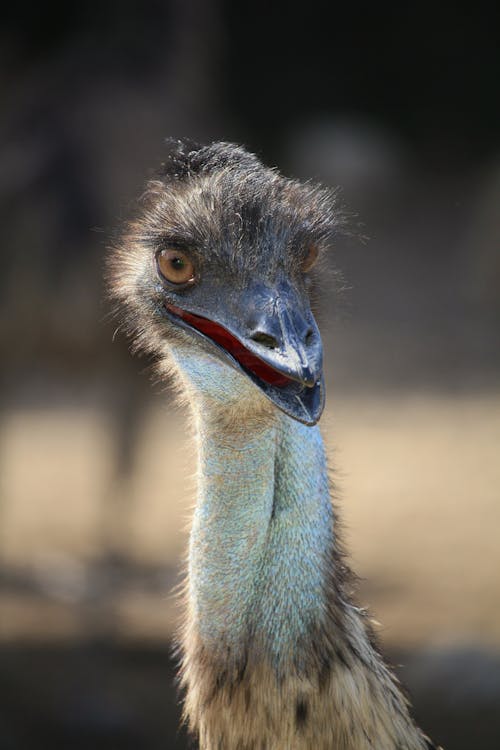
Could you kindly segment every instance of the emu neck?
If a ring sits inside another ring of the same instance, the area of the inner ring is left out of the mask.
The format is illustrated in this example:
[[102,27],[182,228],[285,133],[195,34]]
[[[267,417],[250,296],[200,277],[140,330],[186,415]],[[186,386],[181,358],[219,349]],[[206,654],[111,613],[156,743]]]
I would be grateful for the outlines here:
[[[319,429],[304,426],[273,410],[253,393],[229,407],[224,394],[238,393],[237,382],[222,384],[216,370],[200,369],[193,358],[188,385],[197,417],[199,457],[199,488],[190,542],[187,613],[180,684],[186,689],[185,715],[203,750],[230,750],[237,748],[280,750],[331,750],[423,750],[431,747],[411,719],[405,697],[371,642],[364,612],[352,605],[342,583],[346,573],[335,551],[334,520],[329,494],[325,454]],[[213,385],[210,396],[202,395],[196,387],[198,374]]]
[[250,642],[278,668],[287,657],[297,657],[296,645],[318,618],[322,610],[325,586],[324,575],[331,546],[333,522],[323,444],[319,429],[304,426],[277,412],[273,418],[242,427],[229,426],[221,427],[221,421],[199,418],[199,489],[191,536],[189,563],[190,606],[196,626],[205,647],[214,652],[230,651],[234,658]]

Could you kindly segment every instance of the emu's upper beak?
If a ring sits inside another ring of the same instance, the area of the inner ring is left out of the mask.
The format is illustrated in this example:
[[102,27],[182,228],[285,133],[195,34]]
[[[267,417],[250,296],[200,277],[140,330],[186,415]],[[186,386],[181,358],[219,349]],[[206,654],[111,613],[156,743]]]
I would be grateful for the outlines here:
[[165,307],[167,314],[204,337],[209,339],[223,351],[231,365],[243,371],[277,407],[291,417],[308,425],[314,425],[320,418],[324,405],[324,382],[322,372],[322,344],[320,334],[308,305],[304,310],[304,303],[290,283],[283,280],[275,289],[259,283],[239,294],[233,293],[225,300],[224,309],[217,313],[217,320],[207,317],[200,308],[190,311],[167,303]]

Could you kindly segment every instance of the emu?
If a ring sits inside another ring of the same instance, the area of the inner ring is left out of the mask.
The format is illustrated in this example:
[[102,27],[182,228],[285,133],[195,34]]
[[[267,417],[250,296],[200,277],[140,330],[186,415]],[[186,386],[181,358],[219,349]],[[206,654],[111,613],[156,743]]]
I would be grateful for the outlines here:
[[409,704],[397,680],[379,653],[367,613],[352,602],[352,576],[345,562],[330,487],[326,456],[318,425],[325,399],[321,337],[311,309],[310,293],[319,260],[342,220],[333,192],[284,177],[238,145],[220,142],[204,146],[177,141],[157,177],[148,183],[137,212],[110,253],[110,290],[136,348],[154,353],[162,374],[174,378],[192,410],[198,449],[198,493],[191,531],[185,597],[185,626],[180,639],[181,667],[185,719],[204,750],[436,750],[411,717]]

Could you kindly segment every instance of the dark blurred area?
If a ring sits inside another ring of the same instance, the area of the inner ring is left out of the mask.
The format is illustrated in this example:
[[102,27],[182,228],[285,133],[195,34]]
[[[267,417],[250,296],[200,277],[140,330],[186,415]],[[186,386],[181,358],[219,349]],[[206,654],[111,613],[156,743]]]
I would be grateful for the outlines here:
[[[0,749],[184,747],[170,646],[176,614],[166,597],[177,581],[185,542],[185,515],[192,496],[192,454],[185,440],[184,416],[160,386],[151,387],[144,362],[130,357],[127,343],[109,316],[102,279],[106,248],[147,178],[165,157],[167,136],[240,141],[286,174],[341,186],[354,234],[332,248],[330,264],[343,272],[345,292],[326,292],[321,311],[329,375],[328,437],[339,450],[351,549],[363,578],[362,594],[388,629],[380,635],[412,696],[421,725],[447,749],[500,746],[500,604],[498,600],[500,440],[500,96],[499,10],[493,5],[354,3],[340,5],[183,0],[102,1],[98,4],[11,4],[4,10],[0,33],[0,239],[0,342],[2,354],[0,407]],[[377,499],[379,541],[372,540],[372,498]],[[372,487],[361,480],[372,470]]]

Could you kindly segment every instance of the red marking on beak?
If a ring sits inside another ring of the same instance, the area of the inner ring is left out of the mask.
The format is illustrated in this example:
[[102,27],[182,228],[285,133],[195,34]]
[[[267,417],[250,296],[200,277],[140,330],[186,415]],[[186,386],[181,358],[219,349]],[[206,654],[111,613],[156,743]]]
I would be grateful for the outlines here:
[[250,371],[260,379],[267,383],[277,387],[282,387],[290,383],[291,379],[278,372],[248,350],[239,340],[223,327],[207,318],[190,313],[171,304],[165,304],[166,308],[191,326],[210,338],[233,356],[245,369]]

